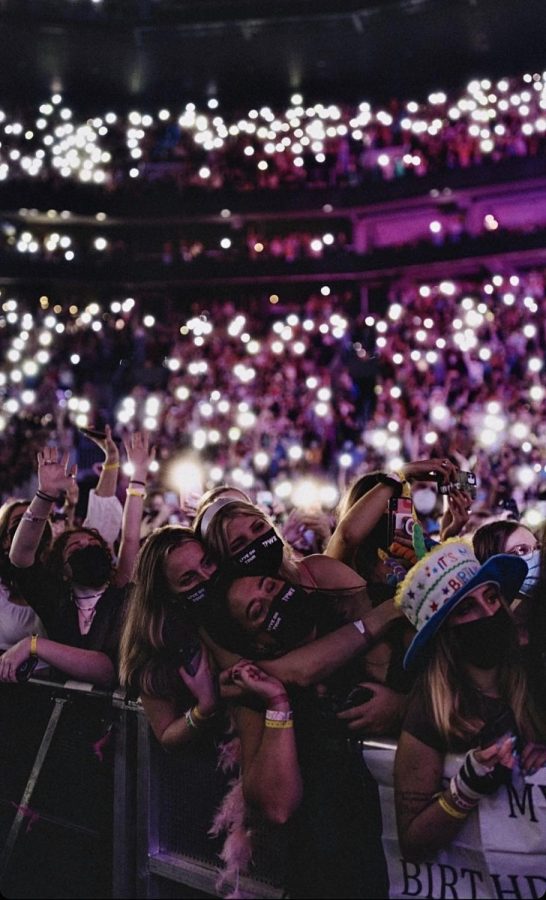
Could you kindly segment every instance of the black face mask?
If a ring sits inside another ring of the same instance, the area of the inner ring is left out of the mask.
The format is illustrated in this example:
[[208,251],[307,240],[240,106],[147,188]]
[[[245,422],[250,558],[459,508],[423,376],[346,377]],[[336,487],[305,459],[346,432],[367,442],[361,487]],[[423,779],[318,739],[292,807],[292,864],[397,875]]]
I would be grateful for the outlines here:
[[505,658],[512,641],[514,626],[510,617],[505,609],[499,609],[494,615],[485,617],[465,624],[454,626],[452,630],[460,656],[465,661],[470,663],[480,669],[487,670],[495,667]]
[[285,582],[273,600],[263,627],[267,633],[274,637],[279,652],[285,652],[301,644],[304,639],[309,636],[316,623],[313,595],[295,585]]
[[112,573],[111,557],[103,547],[96,545],[90,545],[74,551],[69,557],[67,561],[72,573],[72,580],[79,585],[97,588],[109,581]]
[[176,602],[182,601],[190,610],[192,616],[196,622],[203,623],[207,620],[213,603],[217,595],[218,590],[219,572],[216,572],[211,578],[196,585],[188,591],[176,593]]
[[271,528],[235,556],[231,561],[232,567],[244,576],[257,574],[276,573],[282,564],[283,558],[283,543],[273,528]]

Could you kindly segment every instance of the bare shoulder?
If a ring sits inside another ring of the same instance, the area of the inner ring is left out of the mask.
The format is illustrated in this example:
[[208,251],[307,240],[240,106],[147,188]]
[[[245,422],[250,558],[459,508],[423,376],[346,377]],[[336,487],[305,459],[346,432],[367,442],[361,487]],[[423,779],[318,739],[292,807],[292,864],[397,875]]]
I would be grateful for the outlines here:
[[[324,589],[347,588],[359,588],[365,586],[364,580],[349,566],[339,560],[324,554],[314,554],[305,558],[300,568],[301,576],[301,585],[306,586],[317,586]],[[316,584],[310,583],[311,578]]]

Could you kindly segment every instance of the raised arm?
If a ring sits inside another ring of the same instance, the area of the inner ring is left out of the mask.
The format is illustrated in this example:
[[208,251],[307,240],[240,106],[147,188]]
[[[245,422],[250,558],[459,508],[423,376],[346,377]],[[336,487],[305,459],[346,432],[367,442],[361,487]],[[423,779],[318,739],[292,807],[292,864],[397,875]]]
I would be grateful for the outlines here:
[[56,447],[46,447],[37,454],[39,488],[28,509],[23,515],[13,539],[10,551],[10,561],[15,567],[26,568],[34,564],[37,550],[51,509],[59,494],[67,491],[76,475],[77,466],[68,467],[68,455],[65,451],[60,457]]
[[113,439],[110,426],[106,424],[104,437],[98,432],[86,429],[81,429],[84,434],[98,446],[104,452],[104,459],[97,486],[89,492],[87,513],[83,523],[84,527],[95,528],[109,545],[113,546],[121,531],[123,509],[116,495],[116,491],[120,466],[118,447]]
[[360,498],[348,511],[338,524],[324,551],[325,555],[341,561],[354,568],[356,551],[370,533],[387,509],[388,501],[397,494],[397,485],[395,481],[391,484],[378,484]]
[[447,459],[431,459],[410,462],[404,465],[397,474],[392,476],[392,483],[380,483],[369,491],[352,506],[338,524],[324,553],[354,567],[355,555],[360,545],[368,536],[383,514],[387,509],[388,501],[398,493],[400,489],[397,485],[396,479],[412,480],[439,479],[443,482],[456,481],[458,469]]
[[99,447],[104,452],[104,459],[98,483],[95,489],[95,495],[102,497],[110,497],[115,495],[119,473],[120,465],[119,451],[116,443],[112,437],[111,426],[105,425],[105,437],[97,436],[101,433],[96,432],[91,429],[80,429],[85,436]]
[[117,586],[123,586],[131,580],[134,565],[140,546],[140,531],[149,466],[155,457],[155,449],[149,447],[149,435],[144,432],[134,432],[124,444],[128,460],[132,466],[132,471],[123,512],[120,549],[116,577],[115,581]]

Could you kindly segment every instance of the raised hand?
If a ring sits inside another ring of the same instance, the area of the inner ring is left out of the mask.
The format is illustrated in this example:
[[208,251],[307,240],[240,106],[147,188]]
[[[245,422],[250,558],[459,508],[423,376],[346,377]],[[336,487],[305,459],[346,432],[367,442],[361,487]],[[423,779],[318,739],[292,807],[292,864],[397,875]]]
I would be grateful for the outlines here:
[[105,425],[105,436],[103,437],[97,432],[92,429],[80,429],[83,434],[101,448],[105,456],[105,463],[111,465],[119,462],[119,451],[117,445],[112,437],[111,426]]
[[37,453],[39,490],[52,497],[56,497],[61,492],[68,492],[77,473],[77,465],[68,468],[69,455],[65,450],[60,457],[57,447],[45,447]]
[[458,479],[459,468],[448,459],[443,459],[434,458],[430,459],[410,462],[403,465],[400,471],[407,480],[435,480],[442,484],[456,483]]
[[183,665],[179,667],[178,671],[180,676],[197,701],[200,712],[205,716],[209,716],[215,711],[217,704],[217,695],[214,674],[211,665],[207,648],[201,644],[201,654],[197,670],[193,676],[188,673]]
[[128,461],[132,466],[132,476],[140,480],[145,481],[147,476],[150,464],[155,458],[155,448],[150,448],[149,435],[146,431],[134,431],[128,438],[124,439],[124,445],[126,452]]
[[441,520],[440,527],[440,540],[444,541],[459,534],[470,518],[472,499],[467,492],[456,490],[447,496],[448,507]]

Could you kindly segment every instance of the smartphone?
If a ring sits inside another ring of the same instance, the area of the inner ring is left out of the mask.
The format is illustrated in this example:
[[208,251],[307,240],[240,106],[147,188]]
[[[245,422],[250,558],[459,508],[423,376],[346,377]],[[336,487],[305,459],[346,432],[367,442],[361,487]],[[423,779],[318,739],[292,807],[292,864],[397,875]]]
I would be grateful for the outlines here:
[[368,702],[374,697],[374,693],[372,689],[360,686],[353,688],[340,706],[340,711],[348,710]]
[[399,498],[392,498],[389,502],[389,537],[387,547],[395,542],[411,546],[412,542],[413,529],[415,521],[414,515],[413,504],[411,498],[401,497]]
[[459,471],[459,480],[458,485],[460,490],[467,492],[473,499],[476,497],[477,489],[477,479],[475,474],[471,472]]
[[188,675],[195,676],[201,660],[202,648],[200,641],[196,639],[187,642],[178,650],[178,657]]
[[102,440],[106,438],[106,432],[91,428],[83,427],[78,430],[85,436],[91,438],[100,439]]
[[440,476],[437,477],[439,487],[438,490],[440,494],[448,494],[455,489],[467,492],[473,499],[476,497],[477,489],[477,479],[475,474],[471,472],[459,471],[458,476],[458,481],[456,482],[443,483]]

